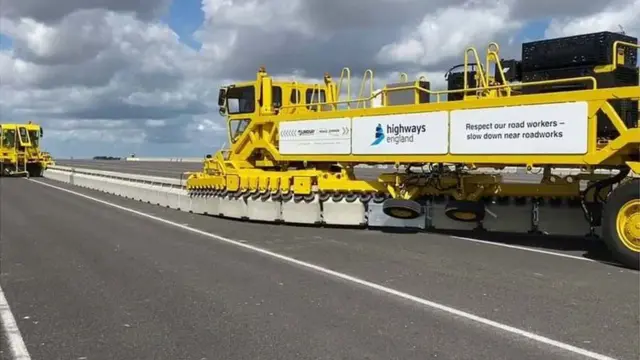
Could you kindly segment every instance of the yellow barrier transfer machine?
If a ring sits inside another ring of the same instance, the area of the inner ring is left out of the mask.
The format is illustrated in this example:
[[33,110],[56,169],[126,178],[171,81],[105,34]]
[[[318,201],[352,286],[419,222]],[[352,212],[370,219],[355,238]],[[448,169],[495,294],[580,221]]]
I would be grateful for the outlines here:
[[[227,117],[230,147],[205,158],[203,171],[189,175],[187,182],[194,206],[203,206],[197,211],[229,217],[272,222],[436,229],[459,228],[590,236],[601,237],[616,259],[628,267],[639,268],[640,240],[640,159],[638,47],[636,38],[610,32],[603,32],[522,44],[522,60],[501,60],[497,43],[489,44],[483,64],[476,49],[466,49],[463,62],[447,73],[448,90],[432,91],[426,78],[409,82],[405,73],[399,83],[385,85],[381,91],[373,91],[373,71],[366,70],[358,97],[352,100],[349,68],[344,68],[338,83],[326,74],[322,85],[275,81],[261,67],[254,81],[226,86],[219,93],[220,112]],[[391,165],[394,170],[367,179],[357,165]],[[514,168],[524,169],[518,174],[506,170]]]
[[31,121],[26,124],[0,124],[0,176],[13,176],[24,175],[32,177],[41,177],[46,166],[46,163],[40,151],[40,140],[43,135],[43,130],[41,126],[33,123]]

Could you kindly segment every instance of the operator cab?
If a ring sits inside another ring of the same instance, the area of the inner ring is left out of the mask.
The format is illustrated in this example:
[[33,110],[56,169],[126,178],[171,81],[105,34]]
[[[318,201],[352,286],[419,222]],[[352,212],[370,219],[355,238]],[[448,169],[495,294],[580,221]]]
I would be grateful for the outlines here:
[[30,120],[26,126],[28,133],[32,146],[37,148],[40,144],[40,140],[43,136],[43,130],[41,126],[39,125],[33,124]]
[[261,68],[257,81],[226,86],[219,90],[218,101],[219,113],[227,118],[228,135],[230,143],[235,143],[245,131],[256,116],[275,116],[283,114],[289,115],[294,114],[322,111],[326,105],[321,105],[327,102],[327,86],[323,84],[308,84],[293,82],[273,82]]
[[1,133],[0,135],[1,139],[0,143],[2,148],[8,150],[13,150],[24,151],[24,149],[32,146],[32,142],[30,137],[29,132],[26,126],[21,124],[3,124],[1,128]]

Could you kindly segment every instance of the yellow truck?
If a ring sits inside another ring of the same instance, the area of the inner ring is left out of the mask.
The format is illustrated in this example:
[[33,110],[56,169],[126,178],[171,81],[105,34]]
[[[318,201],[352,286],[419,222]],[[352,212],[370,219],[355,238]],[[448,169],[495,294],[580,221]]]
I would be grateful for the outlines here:
[[30,121],[26,124],[18,124],[6,123],[0,124],[0,176],[12,176],[25,175],[31,177],[39,177],[43,175],[46,164],[40,151],[40,140],[43,135],[43,127]]
[[[308,204],[308,209],[335,209],[343,206],[346,215],[357,203],[403,222],[423,216],[473,226],[478,230],[497,217],[492,210],[504,206],[507,214],[523,213],[522,232],[542,233],[540,210],[559,211],[545,218],[573,224],[568,230],[585,229],[583,234],[601,238],[618,262],[637,269],[640,263],[640,180],[632,174],[640,174],[640,129],[637,122],[640,93],[636,38],[609,32],[523,43],[521,60],[502,60],[497,43],[488,44],[484,62],[475,47],[464,51],[464,63],[453,67],[446,75],[447,90],[433,91],[429,79],[421,78],[411,82],[404,73],[399,82],[385,85],[380,91],[373,91],[373,71],[366,70],[357,99],[352,98],[349,68],[344,68],[337,83],[326,73],[322,84],[303,84],[292,81],[275,81],[262,66],[253,80],[221,87],[218,102],[221,114],[227,117],[229,148],[205,157],[203,171],[190,174],[186,185],[192,196],[213,198],[221,208],[275,204],[282,208]],[[358,178],[355,166],[384,164],[394,169],[373,179]],[[541,180],[505,179],[504,168],[520,168],[529,173],[537,171]],[[511,215],[497,218],[509,224]],[[369,227],[375,219],[369,214]],[[567,168],[575,173],[561,173]],[[213,208],[212,214],[223,213]]]

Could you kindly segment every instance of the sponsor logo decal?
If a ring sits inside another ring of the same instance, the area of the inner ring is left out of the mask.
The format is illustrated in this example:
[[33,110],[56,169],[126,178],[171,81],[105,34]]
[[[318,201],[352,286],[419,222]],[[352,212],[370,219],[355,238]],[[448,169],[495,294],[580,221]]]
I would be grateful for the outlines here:
[[412,143],[416,140],[414,135],[419,135],[425,133],[427,129],[425,124],[415,125],[393,124],[387,124],[386,126],[382,126],[382,124],[377,124],[375,131],[374,140],[371,144],[371,146],[376,146],[384,143],[393,144]]

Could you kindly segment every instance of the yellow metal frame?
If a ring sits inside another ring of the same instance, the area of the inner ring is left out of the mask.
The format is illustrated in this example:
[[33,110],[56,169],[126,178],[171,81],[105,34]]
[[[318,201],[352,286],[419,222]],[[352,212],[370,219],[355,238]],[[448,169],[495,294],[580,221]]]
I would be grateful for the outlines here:
[[[506,81],[500,61],[499,46],[492,42],[487,49],[484,69],[477,50],[472,47],[466,49],[464,63],[465,81],[463,89],[455,90],[433,91],[419,87],[422,78],[404,87],[384,88],[378,93],[373,92],[374,74],[372,70],[365,71],[357,99],[351,99],[351,70],[344,67],[337,83],[326,73],[323,84],[300,84],[296,82],[275,82],[262,67],[258,72],[255,82],[246,82],[235,87],[252,86],[255,90],[255,113],[229,115],[226,121],[249,120],[249,124],[239,136],[230,139],[230,147],[205,160],[204,172],[192,174],[188,180],[188,187],[192,189],[213,189],[233,192],[260,191],[279,191],[305,195],[314,191],[372,193],[383,192],[397,198],[413,198],[417,196],[449,194],[459,199],[477,199],[484,196],[522,196],[575,197],[580,193],[579,180],[593,181],[600,177],[587,173],[571,178],[553,178],[547,173],[542,184],[504,184],[500,175],[465,174],[461,177],[448,175],[441,178],[442,185],[451,189],[444,191],[422,183],[404,186],[409,175],[394,173],[381,175],[376,181],[357,180],[352,167],[358,164],[390,164],[394,165],[431,164],[460,164],[468,168],[516,166],[539,167],[581,167],[587,172],[596,168],[608,168],[626,164],[636,173],[640,173],[640,164],[635,157],[640,148],[640,128],[628,128],[610,104],[609,100],[630,99],[640,102],[640,86],[598,89],[596,79],[589,77],[511,84]],[[291,155],[280,154],[278,150],[279,123],[318,119],[351,118],[355,122],[362,117],[504,107],[585,101],[588,105],[588,149],[585,154],[573,155],[548,154],[538,155],[503,155],[499,154],[475,155]],[[578,82],[591,83],[591,90],[524,95],[519,95],[519,89],[528,86]],[[415,104],[374,107],[368,106],[377,96],[381,96],[383,105],[387,104],[387,95],[393,91],[414,91]],[[293,104],[288,101],[287,94],[298,89],[325,91],[327,102],[309,104],[304,101]],[[620,135],[616,138],[607,142],[597,138],[598,112],[604,113]],[[470,56],[478,66],[476,78],[479,87],[468,88],[467,78]],[[279,86],[283,89],[282,106],[276,109],[272,108],[272,86]],[[442,94],[464,93],[463,101],[441,101]],[[421,91],[435,98],[435,102],[418,103]],[[499,78],[490,75],[488,69],[495,63]],[[616,63],[606,69],[614,69],[622,59],[615,57]],[[400,81],[407,82],[408,76],[402,72]],[[347,98],[340,100],[345,85]],[[613,52],[620,45],[637,45],[617,42]],[[333,165],[339,165],[343,170],[329,169]]]
[[[331,78],[325,75],[325,87],[328,93],[334,93],[335,100],[315,105],[330,109],[325,111],[284,114],[272,115],[272,109],[256,106],[257,111],[247,128],[230,149],[232,160],[245,161],[257,150],[268,153],[270,158],[276,162],[298,161],[317,162],[410,164],[415,163],[461,163],[473,166],[512,165],[534,166],[539,165],[562,165],[574,166],[615,165],[620,164],[623,156],[640,145],[640,128],[628,129],[610,104],[609,100],[629,99],[640,100],[640,86],[598,89],[596,79],[592,77],[585,77],[512,84],[506,82],[499,59],[499,46],[492,42],[487,49],[486,70],[494,62],[498,67],[502,85],[495,85],[495,80],[483,71],[478,71],[480,87],[468,88],[466,75],[464,89],[456,90],[432,91],[418,87],[417,82],[411,86],[382,90],[383,99],[391,92],[405,90],[424,92],[436,97],[436,103],[416,104],[376,108],[351,108],[351,103],[362,104],[370,103],[375,96],[371,87],[370,96],[350,99],[350,72],[348,68],[343,69],[338,86],[332,87]],[[468,109],[481,109],[514,106],[548,104],[585,101],[589,104],[588,152],[583,155],[490,155],[334,155],[282,155],[277,150],[277,127],[280,122],[325,119],[340,117],[356,119],[367,116],[407,114]],[[590,82],[593,89],[580,91],[512,96],[513,91],[521,87],[578,82]],[[596,136],[598,111],[603,111],[621,136],[605,144],[599,143]],[[465,101],[441,102],[440,96],[460,92],[476,92],[477,97],[465,97]],[[260,81],[272,81],[262,68],[256,85],[257,93],[262,89],[265,104],[270,98],[270,85],[261,87]],[[469,54],[473,55],[477,64],[481,64],[477,50],[472,47],[465,50],[465,74],[468,70]],[[373,71],[366,70],[360,91],[362,97],[366,80],[373,85]],[[347,100],[339,100],[339,92],[345,79],[347,80]],[[280,109],[301,109],[309,104],[287,104]],[[618,45],[639,46],[631,43],[615,42],[614,53]],[[349,107],[344,110],[336,109],[343,103]],[[235,115],[228,118],[247,118],[248,116]],[[617,62],[606,69],[616,70]],[[306,85],[311,87],[319,85]]]

